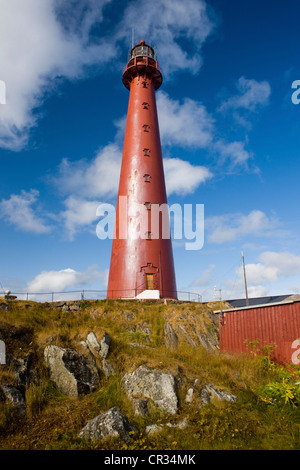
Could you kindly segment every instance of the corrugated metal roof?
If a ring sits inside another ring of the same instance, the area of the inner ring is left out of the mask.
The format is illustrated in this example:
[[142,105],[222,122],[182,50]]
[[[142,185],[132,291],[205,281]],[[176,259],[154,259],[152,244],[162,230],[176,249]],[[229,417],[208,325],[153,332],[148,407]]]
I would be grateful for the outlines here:
[[[280,302],[291,296],[291,294],[285,294],[287,295],[267,296],[262,297],[250,298],[248,299],[249,305],[250,306],[265,304],[270,303]],[[247,299],[244,298],[240,299],[236,299],[226,300],[226,302],[230,304],[233,308],[237,308],[246,306],[246,300]]]
[[[234,308],[226,308],[222,309],[222,313],[226,312],[230,312],[242,310],[251,310],[253,309],[273,306],[280,305],[297,302],[300,302],[300,296],[288,296],[284,297],[284,300],[280,301],[269,302],[261,304],[257,304],[246,306]],[[221,312],[221,310],[215,310],[214,313],[217,314]],[[228,302],[231,306],[230,302]]]

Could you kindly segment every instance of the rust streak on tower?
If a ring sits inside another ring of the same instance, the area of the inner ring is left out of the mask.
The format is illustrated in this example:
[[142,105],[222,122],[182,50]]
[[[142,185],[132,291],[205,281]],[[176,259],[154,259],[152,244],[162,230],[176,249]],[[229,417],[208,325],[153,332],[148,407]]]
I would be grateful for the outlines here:
[[[177,298],[175,274],[172,249],[171,238],[162,236],[162,228],[160,224],[158,237],[153,232],[151,213],[153,208],[167,203],[156,103],[155,92],[162,84],[162,75],[157,62],[153,48],[142,41],[131,49],[131,57],[123,72],[123,84],[130,92],[125,134],[116,213],[115,233],[113,241],[107,293],[107,298],[133,298],[137,297],[152,298]],[[139,222],[134,215],[136,204],[141,208]],[[144,232],[143,228],[146,220],[148,225]],[[138,237],[132,234],[140,233]]]

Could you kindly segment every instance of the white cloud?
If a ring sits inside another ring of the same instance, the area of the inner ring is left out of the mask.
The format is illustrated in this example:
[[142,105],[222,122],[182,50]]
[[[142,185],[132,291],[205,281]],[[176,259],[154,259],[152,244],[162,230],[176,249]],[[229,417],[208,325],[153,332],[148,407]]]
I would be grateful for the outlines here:
[[[219,163],[223,164],[229,161],[232,168],[247,166],[248,161],[253,158],[253,153],[245,149],[246,143],[241,141],[236,141],[230,142],[225,140],[221,140],[217,137],[218,131],[215,124],[215,120],[202,103],[185,97],[182,103],[169,97],[167,93],[160,91],[157,94],[157,106],[161,140],[163,145],[177,146],[185,148],[196,148],[203,149],[218,155]],[[120,120],[119,124],[123,123]]]
[[[260,284],[263,282],[268,282],[270,283],[278,281],[278,268],[275,266],[268,266],[261,263],[252,264],[250,263],[245,266],[247,281],[249,285],[253,284],[255,285]],[[239,268],[237,272],[242,276],[242,268]]]
[[250,111],[254,111],[260,106],[264,106],[268,104],[271,93],[271,88],[270,84],[266,81],[259,82],[253,79],[247,79],[241,76],[237,83],[237,89],[239,93],[236,95],[231,97],[220,105],[219,111],[226,111],[232,109],[237,109],[241,108]]
[[211,285],[212,281],[213,283],[214,276],[213,274],[215,273],[216,267],[214,264],[211,264],[208,268],[203,271],[200,277],[197,278],[189,285],[194,286],[201,287]]
[[82,160],[71,162],[64,158],[59,168],[58,176],[53,178],[53,180],[63,194],[71,195],[83,198],[97,198],[114,196],[117,192],[118,188],[121,164],[122,152],[120,148],[117,144],[113,143],[107,145],[99,151],[94,159],[89,162]]
[[240,141],[228,142],[220,140],[214,143],[214,149],[219,153],[220,157],[220,162],[224,164],[228,159],[232,167],[242,166],[240,167],[247,166],[248,161],[253,157],[253,153],[245,149],[245,143]]
[[[244,281],[242,273],[240,273],[240,279],[230,280],[224,281],[223,284],[222,294],[222,298],[227,300],[243,298],[244,300],[246,297]],[[248,298],[262,297],[264,296],[271,295],[269,286],[261,285],[258,283],[255,285],[251,285],[248,281],[247,288]]]
[[[121,144],[121,136],[124,132],[126,121],[126,116],[114,121],[117,129],[115,142],[109,144],[101,149],[92,161],[80,160],[74,162],[64,159],[59,168],[58,175],[53,179],[62,194],[69,197],[65,202],[67,209],[63,214],[71,239],[79,227],[84,200],[88,201],[87,217],[91,222],[93,218],[92,212],[95,199],[103,200],[116,196],[118,189],[122,155]],[[214,141],[215,128],[213,118],[201,103],[187,98],[181,103],[177,100],[173,100],[164,92],[158,92],[157,101],[160,131],[162,144],[194,148],[213,149],[219,153],[221,159],[225,160],[229,159],[234,165],[241,165],[246,163],[251,156],[244,148],[244,143],[237,142]],[[163,159],[168,196],[175,193],[184,195],[193,193],[199,186],[214,176],[207,166],[193,165],[189,162],[178,158],[165,158]]]
[[3,199],[0,203],[0,216],[18,229],[26,232],[30,232],[36,234],[45,234],[51,232],[51,226],[48,225],[43,218],[38,215],[39,209],[37,206],[37,202],[39,195],[38,191],[33,189],[29,191],[23,191],[18,195],[15,194],[11,195],[9,199]]
[[6,83],[6,105],[1,107],[0,126],[0,146],[14,150],[19,150],[26,144],[30,128],[36,124],[40,114],[34,110],[39,107],[47,92],[55,87],[55,78],[77,79],[82,75],[84,67],[88,65],[103,63],[114,54],[113,44],[100,42],[96,44],[89,40],[89,32],[92,25],[101,20],[103,7],[111,0],[90,1],[86,0],[67,2],[59,0],[1,0],[0,29],[0,49],[1,79]]
[[[221,285],[221,296],[222,300],[243,299],[246,297],[245,292],[244,279],[241,278],[237,279],[232,279],[224,280]],[[260,285],[256,285],[250,286],[249,284],[247,289],[249,298],[261,297],[269,295],[272,295],[269,286]],[[205,289],[202,295],[202,300],[205,301],[216,302],[216,310],[219,309],[220,292],[215,292],[214,288],[210,283],[209,287]]]
[[246,265],[247,278],[250,284],[256,285],[265,282],[277,282],[281,278],[300,274],[300,256],[298,256],[288,252],[283,252],[279,253],[275,252],[264,252],[259,257],[259,263]]
[[278,275],[282,275],[286,276],[290,275],[299,274],[300,272],[300,256],[298,256],[288,252],[277,253],[275,252],[265,252],[260,256],[260,260],[267,266],[276,266],[278,270]]
[[97,219],[96,210],[100,203],[97,201],[93,201],[83,200],[70,195],[64,202],[67,210],[61,212],[60,216],[61,215],[69,240],[73,240],[77,232],[87,226],[91,232],[93,227],[96,234],[96,228],[92,226],[93,222]]
[[69,288],[76,288],[99,281],[105,282],[107,276],[107,272],[100,272],[97,266],[91,266],[86,270],[81,272],[69,268],[56,271],[55,270],[49,271],[44,271],[39,274],[31,281],[27,284],[27,291],[32,293],[47,292],[59,292]]
[[[66,198],[63,202],[65,210],[61,211],[60,216],[69,240],[73,240],[76,234],[84,229],[93,230],[93,222],[97,221],[96,210],[100,203],[117,195],[118,191],[122,152],[120,146],[116,143],[111,143],[99,151],[95,158],[89,162],[85,160],[71,162],[64,158],[58,170],[58,174],[50,180]],[[163,160],[165,173],[166,187],[168,195],[176,193],[183,195],[191,193],[201,184],[213,177],[209,169],[203,166],[195,166],[186,161],[176,158],[167,158]]]
[[[159,90],[156,94],[156,99],[158,115],[159,127],[161,142],[163,146],[177,146],[185,148],[208,148],[212,143],[215,131],[213,118],[202,103],[186,97],[182,102],[178,100],[170,98],[166,92]],[[123,139],[126,125],[126,115],[114,122],[117,128],[116,141],[120,141]]]
[[157,93],[157,103],[160,134],[163,145],[176,145],[184,147],[207,148],[212,142],[214,130],[214,121],[212,117],[201,103],[186,97],[182,103],[172,99],[165,92],[161,91]]
[[69,34],[77,36],[81,38],[84,44],[88,43],[90,39],[90,34],[93,27],[103,21],[104,17],[103,10],[107,4],[111,3],[112,0],[54,0],[55,16]]
[[[260,254],[256,263],[246,263],[245,268],[246,272],[247,288],[249,298],[294,293],[299,293],[300,256],[289,252],[275,252],[267,251]],[[239,267],[235,269],[235,276],[228,277],[228,274],[220,280],[217,288],[221,287],[221,291],[222,299],[229,299],[245,298],[245,289],[243,268],[241,262]],[[217,273],[212,264],[205,270],[199,278],[193,281],[192,286],[204,287],[203,300],[208,301],[215,300],[213,284],[219,282],[212,275]],[[293,282],[295,286],[292,287]]]
[[[102,201],[117,195],[118,191],[119,179],[121,163],[121,151],[117,144],[110,144],[97,154],[96,158],[90,162],[83,161],[71,162],[64,160],[60,166],[58,176],[52,179],[63,194],[67,196],[63,203],[66,209],[60,212],[60,217],[69,240],[72,241],[78,232],[88,229],[91,233],[94,229],[93,223],[97,220],[96,209]],[[201,166],[195,166],[186,161],[175,158],[168,158],[163,160],[165,175],[167,193],[170,195],[176,193],[182,195],[189,194],[196,190],[199,185],[204,183],[214,175],[205,167]]]
[[196,166],[192,165],[188,162],[180,159],[174,158],[167,158],[163,160],[165,175],[166,183],[166,187],[168,195],[174,193],[183,195],[193,193],[199,185],[205,182],[213,176],[211,172],[205,167],[201,166]]
[[[258,285],[254,285],[256,286],[251,286],[247,287],[247,289],[248,297],[251,298],[262,297],[270,295],[270,288],[266,286]],[[242,290],[242,294],[241,297],[244,297],[243,293],[244,294],[245,294]]]
[[[214,28],[212,21],[208,17],[206,1],[202,0],[169,0],[153,0],[150,2],[146,0],[135,0],[130,2],[125,10],[124,16],[117,29],[116,37],[121,40],[127,39],[130,44],[132,27],[134,28],[135,42],[145,39],[152,42],[159,49],[159,63],[163,64],[164,74],[166,76],[175,71],[180,70],[188,70],[195,74],[199,69],[202,62],[200,54],[202,46],[206,39],[211,33]],[[188,43],[188,47],[183,46],[181,40],[183,37]]]
[[276,218],[270,218],[263,212],[259,210],[253,210],[248,215],[236,214],[228,214],[220,216],[216,216],[206,219],[205,225],[208,232],[208,241],[211,243],[217,243],[217,244],[234,241],[248,235],[263,236],[274,235],[274,229],[278,227],[278,222]]
[[[90,209],[95,202],[95,197],[100,199],[114,197],[118,191],[122,155],[122,151],[119,145],[115,143],[111,143],[99,151],[96,157],[89,162],[82,160],[71,162],[66,159],[62,161],[58,171],[58,175],[52,178],[52,182],[57,186],[62,194],[73,197],[64,201],[67,208],[67,213],[63,213],[65,218],[72,223],[72,217],[69,210],[77,212],[75,206],[80,207],[85,199],[89,200],[94,199],[90,204]],[[195,166],[186,161],[176,158],[164,158],[164,165],[167,190],[169,194],[175,193],[186,194],[193,192],[201,183],[203,183],[213,176],[209,169],[203,166]],[[74,220],[78,217],[74,214]]]
[[[154,0],[150,2],[143,0],[127,2],[124,8],[123,19],[117,24],[113,25],[107,34],[107,27],[100,29],[103,22],[107,20],[104,8],[113,0],[2,0],[0,20],[0,48],[1,79],[6,83],[6,105],[1,107],[0,128],[0,146],[17,151],[27,145],[30,129],[37,125],[41,110],[40,106],[45,98],[58,85],[56,79],[78,80],[86,74],[87,66],[101,66],[109,60],[118,58],[119,51],[118,42],[124,44],[124,38],[130,43],[131,28],[134,27],[137,41],[146,36],[155,42],[159,50],[159,60],[164,66],[165,77],[171,71],[186,69],[197,72],[201,63],[200,53],[202,45],[213,29],[213,24],[208,18],[205,0],[188,0],[184,3],[179,0]],[[180,43],[181,37],[189,42],[189,53]],[[97,35],[93,34],[95,29],[97,25]]]

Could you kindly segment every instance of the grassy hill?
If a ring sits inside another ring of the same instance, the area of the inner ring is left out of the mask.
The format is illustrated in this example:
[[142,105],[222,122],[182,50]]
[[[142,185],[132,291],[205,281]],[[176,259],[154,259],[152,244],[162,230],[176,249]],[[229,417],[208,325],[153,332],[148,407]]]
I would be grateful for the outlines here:
[[[299,368],[286,368],[273,364],[267,355],[257,355],[257,346],[247,355],[229,355],[218,351],[218,326],[213,311],[214,306],[197,303],[171,302],[167,304],[155,302],[117,301],[106,300],[66,305],[17,301],[0,303],[0,331],[5,338],[8,355],[17,358],[30,357],[32,369],[37,378],[25,387],[26,415],[16,414],[14,407],[0,402],[0,449],[124,449],[192,450],[243,449],[287,450],[300,449],[300,377]],[[43,355],[44,348],[50,344],[83,352],[80,345],[92,330],[98,338],[106,332],[112,340],[109,360],[116,373],[109,377],[102,375],[99,388],[94,392],[74,398],[63,395],[50,379]],[[154,408],[148,416],[136,416],[130,401],[121,386],[121,380],[125,373],[136,368],[142,364],[173,374],[176,379],[179,403],[178,412],[174,417]],[[87,421],[116,405],[140,432],[139,437],[126,443],[116,439],[94,442],[86,442],[77,437]],[[197,399],[188,405],[185,401],[187,390],[196,380],[199,385],[209,383],[238,397],[237,402],[231,403],[214,399],[203,407]],[[16,386],[16,378],[12,365],[0,365],[0,385]],[[187,428],[165,426],[159,434],[145,435],[145,427],[151,424],[178,423],[184,419],[188,422]],[[176,332],[177,343],[172,345],[166,340],[166,323]]]

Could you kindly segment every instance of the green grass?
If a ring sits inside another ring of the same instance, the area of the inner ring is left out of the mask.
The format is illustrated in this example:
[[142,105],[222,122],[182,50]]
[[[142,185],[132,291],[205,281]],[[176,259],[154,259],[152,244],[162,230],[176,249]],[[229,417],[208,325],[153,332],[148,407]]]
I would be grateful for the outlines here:
[[[164,346],[163,335],[165,316],[170,319],[189,309],[193,315],[204,315],[207,307],[197,304],[174,304],[140,303],[132,301],[97,301],[84,303],[81,309],[75,312],[64,312],[49,305],[42,305],[29,302],[14,302],[10,312],[2,312],[2,322],[31,327],[34,332],[34,344],[30,345],[35,354],[35,365],[41,378],[40,382],[29,387],[26,392],[27,413],[25,418],[17,417],[12,408],[0,403],[0,449],[52,449],[69,450],[82,449],[165,450],[300,450],[300,425],[299,368],[285,368],[270,361],[269,350],[263,357],[257,354],[231,355],[208,351],[200,347],[194,348],[180,340],[178,350],[170,351]],[[77,347],[91,330],[98,336],[106,332],[112,337],[112,348],[109,359],[116,371],[116,375],[109,378],[103,377],[97,391],[75,399],[67,397],[60,393],[49,378],[43,359],[43,349],[46,344],[54,343],[64,347]],[[154,408],[147,417],[135,416],[132,405],[121,386],[121,380],[125,372],[141,364],[169,372],[176,377],[178,384],[179,409],[176,416],[169,416]],[[79,433],[87,421],[114,406],[118,406],[140,433],[139,437],[125,444],[116,439],[91,443],[78,438]],[[197,400],[191,405],[186,405],[184,400],[186,392],[196,378],[199,386],[210,383],[237,396],[239,401],[231,403],[214,400],[208,405],[200,407]],[[145,426],[156,423],[164,425],[162,433],[145,436]],[[9,369],[1,368],[0,383],[13,383],[13,377]],[[167,427],[166,423],[178,423],[185,418],[188,422],[188,428],[182,429]],[[153,334],[148,335],[137,327],[146,321]],[[152,349],[135,348],[129,345],[130,341],[149,345]],[[273,387],[270,395],[270,383]]]

